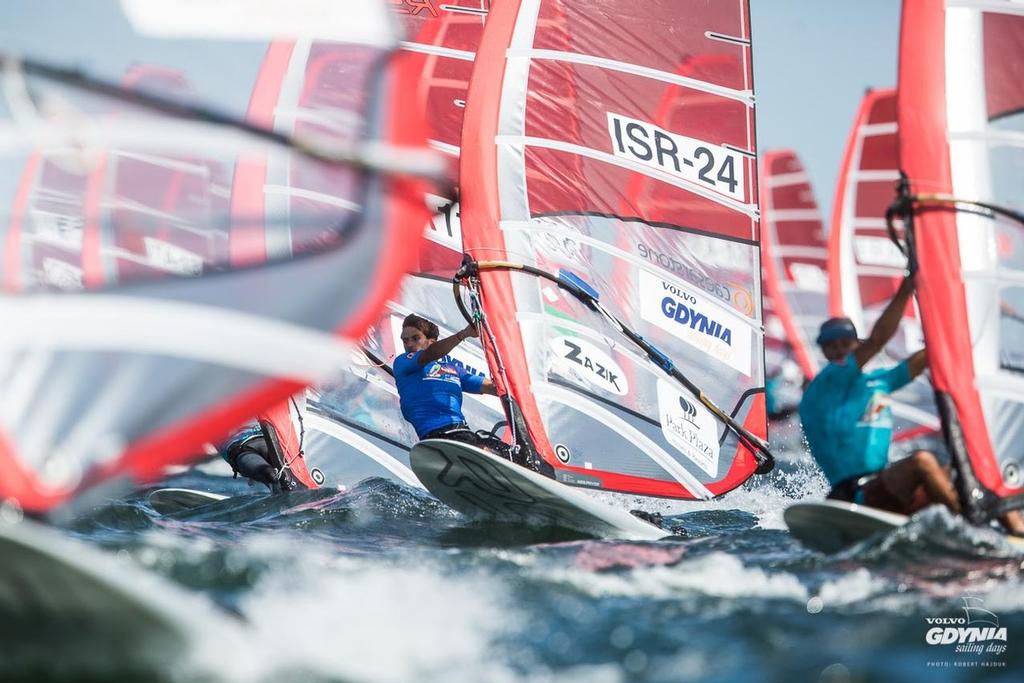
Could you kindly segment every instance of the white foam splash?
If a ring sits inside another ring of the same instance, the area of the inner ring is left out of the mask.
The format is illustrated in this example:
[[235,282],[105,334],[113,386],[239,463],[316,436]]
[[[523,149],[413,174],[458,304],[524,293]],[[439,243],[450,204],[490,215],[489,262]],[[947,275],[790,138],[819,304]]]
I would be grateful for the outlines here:
[[758,568],[747,567],[737,557],[721,552],[714,552],[691,561],[685,561],[672,566],[643,567],[624,573],[596,573],[577,568],[545,569],[536,578],[543,581],[553,580],[566,583],[594,597],[621,597],[666,599],[694,593],[725,598],[751,597],[807,601],[808,591],[794,575],[784,573],[770,574]]
[[255,680],[279,671],[307,671],[354,680],[386,683],[417,680],[471,681],[516,679],[512,672],[488,656],[490,647],[506,628],[517,628],[517,615],[499,584],[472,577],[449,578],[435,567],[371,565],[350,558],[334,559],[299,572],[272,572],[246,598],[241,608],[252,625],[251,645],[247,654],[247,666],[234,672],[235,681]]

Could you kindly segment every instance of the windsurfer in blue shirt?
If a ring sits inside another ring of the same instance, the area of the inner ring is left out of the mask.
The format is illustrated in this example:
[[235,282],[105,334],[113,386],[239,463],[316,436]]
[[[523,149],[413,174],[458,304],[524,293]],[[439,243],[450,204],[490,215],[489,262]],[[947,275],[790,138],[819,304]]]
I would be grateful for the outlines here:
[[463,392],[497,395],[495,384],[483,375],[470,373],[463,364],[454,361],[448,354],[465,339],[479,335],[472,325],[440,341],[437,324],[412,313],[404,319],[401,336],[405,352],[396,358],[393,367],[403,417],[413,426],[419,439],[438,438],[458,441],[499,450],[499,439],[478,434],[470,429],[462,412]]
[[921,349],[893,367],[864,371],[865,366],[895,334],[914,287],[913,276],[908,276],[876,322],[867,339],[860,340],[850,318],[832,318],[822,324],[817,341],[829,363],[814,379],[804,392],[799,411],[811,453],[822,468],[832,488],[828,498],[858,503],[903,514],[910,514],[930,504],[941,503],[956,513],[960,511],[960,504],[947,467],[942,466],[932,451],[916,450],[911,456],[890,464],[888,459],[893,427],[889,395],[909,383],[923,371],[927,364],[926,349]]

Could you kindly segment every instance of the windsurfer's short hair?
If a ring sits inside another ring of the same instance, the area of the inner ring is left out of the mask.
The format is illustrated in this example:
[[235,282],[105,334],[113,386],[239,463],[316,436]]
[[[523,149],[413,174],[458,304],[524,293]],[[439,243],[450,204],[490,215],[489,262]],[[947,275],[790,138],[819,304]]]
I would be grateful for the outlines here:
[[422,317],[415,314],[410,314],[403,320],[403,327],[411,327],[416,329],[423,333],[427,339],[437,340],[439,336],[439,329],[436,324]]

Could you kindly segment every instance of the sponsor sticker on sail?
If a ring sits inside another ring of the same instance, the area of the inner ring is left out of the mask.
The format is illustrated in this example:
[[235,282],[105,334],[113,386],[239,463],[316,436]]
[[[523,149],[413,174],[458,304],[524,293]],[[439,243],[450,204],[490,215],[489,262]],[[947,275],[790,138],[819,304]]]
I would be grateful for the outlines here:
[[743,158],[741,154],[727,148],[671,132],[653,124],[608,111],[607,116],[613,151],[615,156],[636,162],[740,201],[744,200],[746,193]]
[[708,298],[685,290],[642,269],[639,273],[639,285],[642,318],[747,376],[751,376],[751,357],[752,331],[740,317],[715,304]]
[[581,338],[561,336],[550,340],[550,346],[555,355],[555,366],[563,374],[588,387],[595,387],[606,392],[622,396],[628,393],[628,384],[624,373],[621,368],[611,357],[596,346]]
[[716,422],[714,416],[693,398],[685,396],[666,381],[659,378],[657,388],[660,421],[663,434],[668,442],[702,470],[712,477],[717,475],[720,455]]

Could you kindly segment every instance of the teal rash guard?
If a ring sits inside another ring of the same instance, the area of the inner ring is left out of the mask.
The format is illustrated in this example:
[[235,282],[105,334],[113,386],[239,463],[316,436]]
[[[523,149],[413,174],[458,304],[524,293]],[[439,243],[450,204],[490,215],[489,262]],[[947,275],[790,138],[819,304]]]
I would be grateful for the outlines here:
[[804,393],[799,410],[804,431],[813,456],[822,468],[832,487],[848,478],[882,470],[887,465],[893,425],[889,394],[912,381],[906,360],[890,368],[863,372],[857,364],[854,354],[850,353],[842,362],[830,362],[813,380]]

